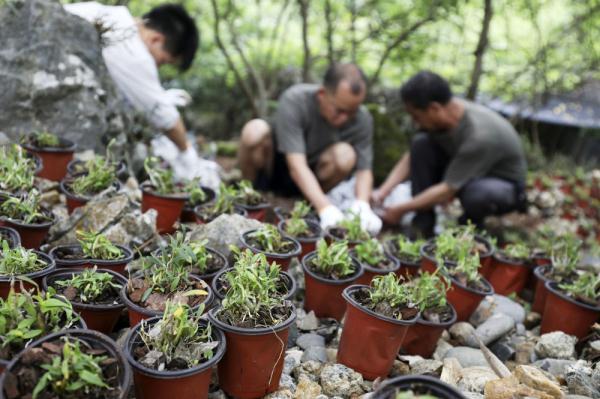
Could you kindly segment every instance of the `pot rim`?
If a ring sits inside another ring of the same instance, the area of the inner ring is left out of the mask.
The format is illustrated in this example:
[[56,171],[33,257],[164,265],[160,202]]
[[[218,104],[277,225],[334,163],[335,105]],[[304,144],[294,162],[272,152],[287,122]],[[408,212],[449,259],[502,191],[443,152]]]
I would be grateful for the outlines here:
[[206,204],[211,203],[215,200],[217,195],[216,194],[215,190],[207,186],[201,185],[200,184],[200,188],[206,193],[211,193],[210,195],[206,194],[210,198],[204,202],[200,203],[201,204],[191,205],[189,202],[189,198],[186,202],[184,206],[184,210],[193,212],[194,208],[198,206]]
[[[221,276],[228,272],[233,270],[232,266],[218,271],[214,276],[211,285],[212,290],[215,295],[219,300],[223,300],[225,297],[225,295],[221,293],[217,285],[219,280]],[[295,295],[297,288],[297,283],[290,273],[282,270],[280,270],[279,273],[280,275],[284,274],[291,283],[291,286],[288,292],[284,298],[284,300],[290,300]]]
[[237,202],[234,202],[234,205],[236,205],[248,211],[259,211],[271,207],[271,203],[267,201],[268,202],[261,203],[257,205],[245,205],[241,203]]
[[37,147],[30,143],[25,143],[19,144],[25,149],[33,152],[52,153],[73,153],[77,148],[77,144],[73,141],[62,137],[58,137],[60,142],[66,146],[64,147]]
[[496,251],[492,256],[493,260],[496,262],[502,263],[506,264],[510,266],[514,266],[530,268],[531,267],[527,264],[529,259],[522,259],[518,261],[515,261],[511,259],[504,258],[501,256],[502,252],[503,251]]
[[486,278],[480,275],[481,279],[480,281],[481,281],[488,287],[488,291],[480,291],[467,286],[460,283],[454,276],[450,275],[452,285],[456,285],[460,288],[465,290],[471,293],[483,296],[494,295],[495,291],[493,287]]
[[281,234],[294,239],[300,243],[303,244],[311,243],[315,243],[319,241],[323,236],[323,231],[319,224],[313,220],[309,219],[304,219],[306,223],[310,226],[316,227],[319,235],[312,237],[294,237],[284,231],[284,224],[288,221],[283,219],[282,219],[276,224]]
[[[273,211],[278,219],[281,221],[286,219],[283,214],[284,208],[281,206],[277,206],[273,208]],[[308,220],[319,223],[318,222],[318,216],[314,215],[312,216],[314,217],[304,217],[304,219],[308,221]]]
[[[344,240],[337,237],[330,233],[330,230],[334,228],[339,228],[336,226],[330,226],[324,230],[324,237],[329,237],[331,240],[336,241],[344,241]],[[349,245],[357,245],[367,240],[345,240],[348,244]],[[370,234],[369,233],[369,238],[372,238]]]
[[259,249],[250,245],[247,241],[246,236],[260,229],[252,229],[244,232],[240,235],[240,239],[243,245],[250,250],[255,253],[261,253],[268,257],[278,259],[290,259],[299,256],[301,253],[302,248],[299,242],[295,239],[289,236],[282,234],[282,237],[290,241],[294,244],[295,248],[293,251],[285,254],[275,253],[270,253]]
[[[194,213],[197,218],[202,220],[206,223],[209,223],[217,218],[222,215],[227,213],[222,213],[216,216],[212,219],[210,220],[206,220],[200,217],[199,212],[201,208],[211,204],[211,202],[206,202],[208,203],[201,204],[194,207],[193,210]],[[234,205],[234,213],[232,214],[237,214],[243,217],[247,217],[248,216],[248,212],[244,209],[236,205]]]
[[153,189],[156,188],[148,181],[144,181],[140,186],[142,193],[151,196],[163,199],[178,201],[187,201],[189,198],[189,194],[185,193],[179,193],[164,195],[156,193]]
[[377,313],[371,310],[366,308],[362,305],[354,300],[351,295],[355,291],[365,288],[370,288],[369,286],[356,284],[357,285],[351,285],[343,290],[342,296],[346,301],[349,304],[372,317],[376,318],[383,321],[397,325],[409,326],[416,323],[420,316],[420,311],[412,318],[407,320],[400,320],[391,318]]
[[[74,178],[79,176],[83,174],[79,174],[79,175],[67,177],[61,180],[59,184],[59,188],[62,193],[69,198],[83,202],[87,202],[91,200],[94,196],[100,194],[98,193],[88,196],[81,196],[77,195],[70,191],[66,183],[72,182]],[[121,184],[117,177],[114,182],[112,182],[110,186],[102,190],[103,191],[107,189],[111,186],[115,187],[117,191],[121,189]]]
[[454,399],[465,399],[464,395],[455,388],[445,383],[438,378],[424,375],[408,375],[406,376],[400,376],[385,380],[375,392],[373,398],[376,399],[383,399],[382,395],[386,393],[385,391],[389,389],[399,388],[400,389],[410,389],[412,384],[420,383],[426,386],[430,386],[438,388],[442,391],[446,391],[445,393]]
[[377,274],[381,274],[394,273],[399,270],[400,266],[400,261],[396,258],[390,255],[384,251],[385,256],[387,260],[389,260],[392,264],[392,269],[379,269],[359,260],[357,256],[355,256],[356,252],[353,248],[350,252],[351,256],[357,260],[361,265],[364,270],[373,273]]
[[547,280],[545,284],[546,289],[562,299],[567,301],[570,303],[589,310],[600,313],[600,305],[596,306],[593,306],[589,304],[578,301],[576,299],[572,298],[567,295],[558,287],[558,283],[550,280]]
[[[495,247],[493,247],[489,241],[479,234],[475,234],[474,240],[484,244],[487,248],[487,252],[480,254],[480,260],[488,257],[493,256],[496,251]],[[431,248],[431,246],[435,245],[435,238],[437,237],[433,237],[428,240],[421,246],[420,251],[421,256],[426,258],[436,264],[438,263],[435,258],[429,255],[426,251],[427,249]],[[452,264],[457,263],[453,261],[444,260],[445,263]]]
[[[73,300],[68,301],[72,304],[73,308],[85,310],[98,311],[106,311],[125,308],[121,295],[117,291],[117,299],[121,302],[116,304],[94,304],[84,303]],[[71,275],[80,274],[84,271],[90,269],[76,268],[69,269],[71,270],[59,269],[55,270],[42,278],[42,285],[45,291],[55,280],[59,279],[65,275]],[[113,278],[114,281],[115,277],[122,286],[127,285],[127,280],[125,277],[118,273],[108,269],[97,269],[97,272],[106,273],[110,274]]]
[[419,318],[417,319],[416,324],[417,324],[434,327],[446,327],[450,326],[456,322],[458,316],[454,307],[450,302],[447,302],[447,306],[449,306],[452,312],[452,317],[449,321],[437,323],[426,320],[423,318],[421,313],[419,314]]
[[[75,165],[81,164],[85,164],[86,161],[79,159],[72,159],[67,165],[67,169],[68,175],[73,176],[75,172],[74,169],[73,171]],[[127,166],[127,164],[124,160],[120,160],[114,163],[116,167],[115,171],[116,175],[118,175],[126,170]]]
[[420,247],[419,252],[420,258],[414,262],[404,261],[396,256],[393,252],[391,248],[393,239],[389,237],[384,240],[382,244],[384,248],[384,252],[390,257],[398,260],[400,267],[412,267],[416,268],[420,267],[421,260],[422,256],[421,251]]
[[545,282],[550,280],[544,276],[543,272],[551,268],[551,264],[543,264],[545,265],[540,265],[535,267],[534,269],[534,273],[535,277],[541,280],[545,283]]
[[295,307],[291,301],[286,300],[282,302],[291,310],[290,315],[286,320],[273,327],[248,328],[232,326],[221,321],[216,317],[216,313],[222,309],[221,306],[211,309],[208,313],[208,319],[219,328],[227,332],[235,333],[241,335],[247,335],[252,336],[273,334],[286,329],[296,320],[296,314]]
[[55,262],[69,266],[75,266],[89,263],[93,265],[102,266],[112,266],[130,262],[133,260],[134,254],[130,248],[122,245],[112,243],[123,252],[124,256],[123,258],[111,260],[97,259],[89,258],[68,260],[57,258],[56,253],[59,249],[70,248],[81,248],[80,244],[59,245],[52,248],[48,254],[51,257],[55,260]]
[[326,278],[315,273],[306,265],[306,261],[310,260],[317,255],[317,251],[312,251],[304,256],[301,261],[302,269],[303,267],[304,272],[314,279],[318,280],[319,282],[331,285],[341,285],[350,284],[360,277],[364,274],[364,270],[360,262],[358,262],[355,258],[351,256],[352,261],[355,265],[356,269],[355,273],[349,277],[342,279],[338,280],[334,280]]
[[15,229],[8,226],[0,226],[0,232],[5,231],[9,237],[15,244],[14,247],[17,247],[21,245],[21,240],[20,235]]
[[[143,323],[150,325],[156,323],[162,319],[160,315],[145,320],[132,327],[126,336],[123,353],[127,361],[135,371],[157,379],[173,379],[185,377],[203,372],[209,370],[221,360],[225,354],[227,345],[224,333],[219,328],[212,328],[212,334],[219,342],[217,349],[212,358],[200,364],[184,370],[164,370],[160,371],[146,367],[133,358],[131,351],[133,342],[138,335]],[[209,321],[201,319],[200,324],[204,326],[208,325]]]
[[55,270],[56,266],[54,260],[48,255],[40,251],[36,250],[31,250],[39,257],[45,261],[47,266],[43,269],[38,271],[24,274],[14,275],[0,275],[0,283],[10,283],[11,280],[19,280],[20,277],[26,277],[32,279],[40,278],[50,273]]
[[[203,280],[209,279],[213,278],[222,271],[230,268],[229,263],[226,257],[219,251],[209,246],[205,246],[205,249],[220,258],[224,262],[224,266],[213,272],[204,274],[190,273],[191,274],[198,277]],[[153,253],[160,255],[164,248],[159,248]]]

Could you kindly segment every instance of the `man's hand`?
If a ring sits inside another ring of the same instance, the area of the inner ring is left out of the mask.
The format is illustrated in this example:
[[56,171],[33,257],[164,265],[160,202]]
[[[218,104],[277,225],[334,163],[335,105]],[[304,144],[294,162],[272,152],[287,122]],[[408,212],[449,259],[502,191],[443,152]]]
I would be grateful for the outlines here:
[[398,224],[405,213],[404,209],[400,206],[393,207],[385,207],[381,215],[381,219],[387,224],[392,225]]
[[371,200],[374,205],[379,206],[383,203],[384,199],[389,195],[389,192],[385,192],[381,187],[379,188],[374,190],[371,195]]
[[382,226],[382,222],[380,218],[373,212],[370,206],[367,202],[360,200],[355,200],[349,209],[349,210],[360,217],[361,227],[375,237],[380,231]]
[[333,205],[328,205],[319,212],[320,224],[323,229],[337,225],[341,221],[345,218],[342,212],[338,208]]

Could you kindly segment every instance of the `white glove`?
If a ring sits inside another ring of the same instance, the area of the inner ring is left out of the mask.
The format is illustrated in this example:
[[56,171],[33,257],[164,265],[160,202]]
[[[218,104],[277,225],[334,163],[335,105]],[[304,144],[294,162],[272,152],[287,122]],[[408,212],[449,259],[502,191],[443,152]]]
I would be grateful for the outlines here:
[[177,107],[185,107],[192,102],[192,98],[190,94],[186,91],[181,89],[170,89],[165,91],[165,95],[168,102]]
[[360,200],[355,200],[349,209],[349,211],[359,216],[360,217],[361,225],[362,229],[374,236],[378,234],[382,227],[382,221],[373,211],[368,203],[364,201]]
[[344,215],[335,205],[329,205],[319,212],[320,224],[323,229],[334,226],[344,219]]
[[180,152],[176,158],[171,162],[176,180],[180,181],[191,180],[199,176],[202,185],[215,189],[218,188],[221,180],[219,175],[220,167],[216,162],[205,160],[199,157],[194,147],[190,146],[184,151]]

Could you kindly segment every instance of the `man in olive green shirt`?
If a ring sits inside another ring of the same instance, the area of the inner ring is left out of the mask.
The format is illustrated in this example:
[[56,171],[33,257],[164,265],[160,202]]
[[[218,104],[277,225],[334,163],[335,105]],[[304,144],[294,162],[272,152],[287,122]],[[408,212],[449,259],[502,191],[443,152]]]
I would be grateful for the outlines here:
[[413,140],[410,151],[397,164],[381,187],[373,192],[373,200],[380,204],[398,183],[410,178],[413,198],[405,203],[385,209],[382,218],[386,223],[397,223],[406,212],[417,211],[412,223],[416,233],[426,237],[433,235],[435,220],[434,206],[457,195],[465,211],[459,222],[464,223],[471,221],[481,227],[486,216],[523,209],[525,202],[524,187],[527,167],[520,139],[509,122],[496,113],[480,105],[454,97],[447,82],[439,76],[429,71],[421,71],[401,87],[401,95],[407,111],[423,133],[418,133]]
[[244,178],[253,180],[258,188],[272,190],[284,195],[296,196],[300,194],[307,198],[318,212],[323,228],[335,225],[344,218],[343,213],[331,203],[325,193],[354,173],[356,178],[355,195],[356,199],[349,209],[360,216],[362,227],[376,234],[381,226],[381,220],[371,209],[369,202],[373,181],[371,168],[373,124],[371,115],[362,104],[366,96],[367,88],[365,76],[355,64],[334,64],[326,71],[322,85],[300,84],[288,88],[280,97],[276,114],[271,124],[258,118],[249,122],[242,128],[239,160]]

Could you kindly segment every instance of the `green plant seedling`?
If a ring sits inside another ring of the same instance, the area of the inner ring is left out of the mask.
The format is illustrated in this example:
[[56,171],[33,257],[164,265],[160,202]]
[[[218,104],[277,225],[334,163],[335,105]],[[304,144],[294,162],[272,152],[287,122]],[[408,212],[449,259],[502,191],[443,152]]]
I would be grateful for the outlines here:
[[4,146],[0,146],[0,191],[10,192],[23,191],[30,191],[34,185],[34,175],[36,166],[33,159],[27,156],[27,152],[20,146],[15,144]]
[[415,263],[419,261],[421,257],[420,248],[425,244],[425,240],[420,239],[412,241],[407,237],[400,234],[393,238],[392,242],[395,246],[397,250],[398,255],[404,260],[408,262]]
[[371,238],[371,239],[364,241],[354,247],[358,260],[372,266],[376,266],[381,262],[385,261],[386,257],[385,256],[383,247],[377,239]]
[[588,303],[597,304],[600,300],[600,276],[592,272],[586,272],[581,275],[570,284],[559,284],[559,288],[564,290],[573,297],[580,299]]
[[[398,309],[403,306],[408,307],[414,307],[410,286],[408,284],[404,284],[394,273],[390,273],[381,276],[377,276],[372,280],[369,293],[370,304],[369,306],[374,310],[383,307],[390,307],[393,309]],[[401,319],[402,315],[401,312],[394,312],[396,318]]]
[[263,197],[261,193],[254,189],[251,182],[247,180],[242,180],[239,184],[236,193],[235,198],[236,202],[240,203],[244,205],[256,205],[260,204],[264,202]]
[[114,244],[104,235],[100,233],[86,232],[82,230],[78,230],[76,234],[79,243],[85,256],[92,259],[111,260],[119,259],[123,257],[123,253],[121,249]]
[[310,229],[308,224],[305,219],[293,217],[285,221],[285,232],[289,235],[293,237],[300,237],[310,233]]
[[412,300],[419,308],[421,312],[430,309],[442,308],[447,306],[446,292],[449,288],[449,285],[445,283],[443,279],[438,276],[437,271],[432,274],[425,272],[419,275],[419,277],[411,281],[412,295]]
[[151,184],[159,195],[167,195],[175,193],[176,191],[173,172],[172,170],[161,167],[159,158],[155,157],[147,157],[144,162],[144,168],[149,177]]
[[116,179],[116,173],[114,165],[108,163],[106,159],[102,157],[97,157],[87,163],[87,173],[75,178],[71,184],[71,188],[76,195],[87,195],[96,194],[108,188]]
[[264,251],[268,253],[287,253],[293,250],[294,246],[293,242],[281,234],[277,228],[274,225],[266,224],[260,228],[247,235],[247,238],[254,241]]
[[60,146],[60,139],[56,135],[49,132],[45,130],[36,131],[32,132],[29,136],[29,141],[31,141],[36,147],[41,148],[55,148]]
[[195,274],[202,274],[207,273],[209,261],[215,257],[209,252],[206,246],[208,242],[207,240],[186,242],[183,234],[179,233],[171,238],[168,245],[161,253],[161,263],[165,264],[172,263],[178,268],[194,269]]
[[313,260],[313,264],[317,271],[325,275],[331,276],[333,278],[338,279],[352,274],[356,271],[350,255],[346,241],[337,241],[328,246],[325,240],[321,239],[317,244],[317,252],[316,256]]
[[346,230],[346,235],[345,239],[349,241],[360,241],[367,240],[371,237],[367,232],[362,229],[359,215],[354,214],[349,218],[343,220],[337,225]]
[[310,205],[305,201],[296,201],[292,210],[290,214],[291,219],[301,219],[306,217],[311,213],[312,209]]
[[82,303],[95,303],[104,295],[111,292],[116,293],[122,288],[121,284],[112,282],[113,277],[110,273],[100,272],[97,271],[97,267],[90,269],[84,269],[81,273],[73,275],[73,278],[62,280],[57,280],[53,283],[60,288],[74,287],[77,291],[77,296],[75,300]]
[[40,205],[40,196],[37,190],[33,189],[29,193],[22,197],[7,197],[0,206],[0,211],[2,215],[11,219],[21,221],[27,224],[47,222],[52,219],[44,213]]
[[7,241],[2,241],[2,250],[0,260],[0,275],[11,276],[18,276],[36,272],[44,269],[48,266],[34,251],[20,247],[10,248]]
[[200,185],[200,178],[198,177],[189,181],[186,185],[184,190],[189,194],[189,202],[193,205],[197,205],[205,202],[207,198],[207,195]]

